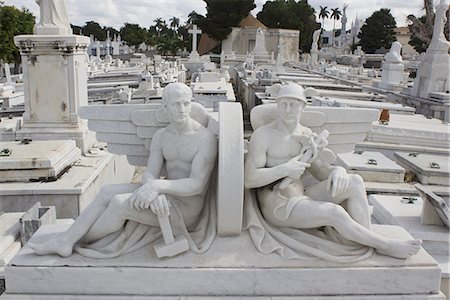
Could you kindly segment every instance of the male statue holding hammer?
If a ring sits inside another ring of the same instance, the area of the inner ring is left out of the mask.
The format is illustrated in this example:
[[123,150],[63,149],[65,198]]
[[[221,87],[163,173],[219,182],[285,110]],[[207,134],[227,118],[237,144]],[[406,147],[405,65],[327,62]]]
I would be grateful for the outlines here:
[[[182,222],[185,229],[196,225],[205,203],[205,199],[211,174],[214,167],[217,153],[217,141],[215,135],[190,117],[192,92],[184,83],[174,83],[167,86],[162,95],[164,107],[170,122],[168,126],[160,130],[153,136],[147,168],[143,176],[142,185],[127,185],[128,192],[123,192],[124,186],[120,187],[120,195],[111,186],[104,192],[79,216],[74,224],[65,232],[42,244],[31,244],[30,247],[39,255],[55,253],[65,257],[71,255],[74,249],[82,254],[97,257],[110,257],[124,254],[113,245],[111,235],[129,235],[128,230],[136,234],[137,228],[125,229],[129,221],[146,227],[133,242],[127,237],[125,242],[116,242],[116,244],[133,243],[137,245],[143,245],[148,228],[161,228],[166,245],[162,244],[159,248],[154,247],[158,256],[172,256],[188,249],[186,240],[179,242],[173,238],[169,218],[175,217]],[[178,244],[172,249],[163,249],[170,244]],[[92,253],[89,249],[93,244],[96,252]],[[165,169],[166,177],[161,179],[163,169]],[[133,245],[125,253],[138,247]],[[104,255],[105,252],[114,253]]]

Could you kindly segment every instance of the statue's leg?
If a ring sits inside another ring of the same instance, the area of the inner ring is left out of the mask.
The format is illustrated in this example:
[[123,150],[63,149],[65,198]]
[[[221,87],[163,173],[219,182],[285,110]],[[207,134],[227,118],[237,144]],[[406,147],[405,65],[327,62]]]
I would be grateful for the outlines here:
[[420,248],[421,240],[409,240],[405,241],[387,238],[380,235],[363,226],[354,220],[352,218],[343,207],[337,204],[312,200],[303,199],[296,204],[291,213],[290,218],[278,225],[292,227],[301,229],[314,228],[325,226],[331,226],[340,234],[347,239],[366,246],[374,248],[379,252],[383,254],[399,258],[406,258],[416,253]]
[[34,244],[30,243],[29,247],[33,249],[37,255],[42,255],[56,253],[62,256],[68,256],[72,253],[74,244],[82,239],[108,206],[109,203],[115,194],[122,193],[132,192],[140,185],[132,184],[119,184],[115,185],[107,185],[102,188],[94,200],[79,216],[68,230],[41,244]]
[[131,220],[140,223],[152,226],[159,226],[157,216],[149,209],[138,210],[130,205],[129,199],[132,193],[128,193],[126,194],[122,194],[116,195],[112,198],[107,207],[95,222],[83,238],[83,242],[92,242],[121,229],[126,220]]
[[352,218],[354,220],[365,227],[369,229],[371,228],[371,223],[370,219],[369,206],[363,179],[359,175],[349,174],[349,184],[347,189],[343,192],[333,197],[330,190],[327,189],[327,181],[323,181],[306,188],[305,194],[315,200],[330,202],[338,204],[345,204],[348,212]]

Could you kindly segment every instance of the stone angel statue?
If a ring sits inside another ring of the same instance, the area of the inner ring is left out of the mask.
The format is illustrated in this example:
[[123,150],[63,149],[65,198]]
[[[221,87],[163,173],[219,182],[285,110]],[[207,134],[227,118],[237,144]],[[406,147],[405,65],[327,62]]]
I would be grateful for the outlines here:
[[398,258],[406,258],[416,253],[420,248],[421,240],[398,240],[385,237],[372,230],[366,192],[362,178],[358,175],[349,175],[344,168],[332,165],[336,157],[333,152],[337,153],[352,151],[355,143],[362,141],[379,114],[378,110],[307,107],[307,101],[303,88],[295,84],[288,84],[281,88],[275,104],[269,104],[256,107],[251,111],[251,121],[254,132],[251,138],[245,165],[245,210],[246,227],[257,249],[265,254],[275,252],[287,259],[309,259],[318,258],[330,261],[344,263],[358,261],[370,256],[374,249],[379,253]]
[[147,166],[140,184],[106,185],[99,193],[96,198],[81,214],[68,230],[42,244],[29,244],[35,253],[41,255],[56,253],[63,257],[70,256],[74,251],[88,257],[107,258],[120,256],[152,243],[157,257],[170,257],[188,250],[201,254],[209,248],[217,232],[222,235],[239,234],[242,228],[243,184],[243,127],[241,106],[237,103],[221,103],[218,113],[208,113],[201,104],[191,102],[193,91],[184,83],[172,83],[165,88],[162,95],[163,103],[136,105],[107,105],[82,107],[80,116],[87,119],[89,128],[97,133],[97,140],[108,143],[108,150],[112,153],[126,156],[132,165]]
[[42,34],[63,35],[67,35],[72,33],[66,9],[65,0],[35,0],[40,7],[40,21],[36,24],[35,29],[35,34]]

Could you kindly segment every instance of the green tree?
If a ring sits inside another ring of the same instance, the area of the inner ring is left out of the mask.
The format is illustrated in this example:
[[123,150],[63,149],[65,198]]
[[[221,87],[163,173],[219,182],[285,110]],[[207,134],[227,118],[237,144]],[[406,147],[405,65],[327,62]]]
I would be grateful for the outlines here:
[[324,7],[320,6],[320,9],[319,18],[323,19],[322,20],[322,29],[324,29],[324,20],[329,17],[329,11],[327,10],[327,6]]
[[193,10],[190,14],[189,12],[187,23],[188,26],[193,24],[197,24],[198,26],[197,22],[200,18],[204,18],[205,17],[199,14],[194,11]]
[[84,35],[88,36],[93,35],[95,39],[102,41],[106,40],[106,33],[100,25],[99,23],[92,21],[88,21],[83,28],[83,35]]
[[293,0],[277,0],[268,2],[265,3],[261,12],[257,14],[258,19],[270,28],[294,29],[300,31],[300,36],[299,47],[302,51],[307,52],[310,50],[313,32],[321,27],[320,23],[316,22],[315,10],[309,5],[307,0],[301,0],[297,2]]
[[149,36],[148,32],[145,28],[141,28],[138,24],[125,23],[123,27],[120,28],[120,34],[123,40],[127,42],[128,45],[138,47],[139,45],[147,40]]
[[175,56],[178,50],[182,49],[184,45],[182,40],[181,40],[177,37],[163,36],[165,37],[160,37],[159,40],[157,47],[159,53],[163,55],[167,55],[170,54],[174,56]]
[[14,43],[14,36],[24,34],[32,34],[35,22],[35,18],[30,11],[24,8],[20,10],[12,6],[6,6],[0,5],[0,60],[2,60],[9,63],[14,62],[16,71],[20,63],[20,54]]
[[250,11],[256,7],[254,0],[204,0],[207,5],[207,11],[206,18],[202,19],[201,18],[197,19],[198,26],[206,33],[211,37],[219,41],[226,39],[231,32],[231,28],[238,25],[241,20],[249,15]]
[[360,40],[359,45],[361,45],[364,52],[367,53],[375,53],[376,50],[383,47],[389,49],[394,41],[396,40],[394,29],[396,28],[396,23],[394,18],[391,14],[389,9],[384,8],[375,12],[369,17],[361,28],[361,30],[358,36]]

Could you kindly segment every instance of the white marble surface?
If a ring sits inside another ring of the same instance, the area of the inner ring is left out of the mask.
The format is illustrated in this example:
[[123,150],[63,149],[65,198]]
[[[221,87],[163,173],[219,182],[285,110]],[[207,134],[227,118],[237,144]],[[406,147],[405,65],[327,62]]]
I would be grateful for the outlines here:
[[217,212],[218,234],[223,236],[240,234],[242,229],[243,215],[244,183],[244,127],[243,122],[242,109],[239,103],[221,103],[220,108],[219,139],[218,168],[218,175],[220,179],[218,180],[217,207]]
[[320,105],[325,106],[335,106],[340,105],[345,106],[367,108],[373,108],[381,110],[384,109],[388,109],[391,113],[408,114],[414,114],[416,108],[405,106],[401,104],[387,102],[375,101],[370,101],[370,99],[364,100],[355,100],[342,98],[332,97],[316,97],[318,96],[312,98],[312,102],[313,106],[316,102]]
[[5,157],[0,157],[0,170],[42,168],[51,168],[76,148],[75,141],[63,140],[61,141],[33,141],[28,144],[23,144],[19,141],[9,142],[0,142],[0,148],[8,148],[12,150],[11,156]]
[[[340,296],[271,296],[241,296],[237,297],[229,296],[178,296],[133,296],[133,300],[234,300],[238,299],[253,300],[446,300],[445,295],[441,294],[423,295],[414,294],[410,295],[372,295]],[[4,293],[0,298],[3,300],[61,300],[62,295],[37,294],[33,295],[26,295],[8,294]],[[118,296],[74,295],[70,295],[70,300],[126,300],[130,299],[130,296]]]
[[25,168],[18,169],[14,169],[0,170],[0,182],[26,182],[34,180],[40,180],[51,179],[55,178],[61,174],[65,170],[72,165],[81,158],[81,150],[78,148],[73,148],[73,150],[71,151],[60,160],[53,165],[49,168],[39,168],[23,169]]
[[[404,182],[405,169],[379,152],[364,151],[360,154],[353,152],[343,153],[339,154],[337,163],[346,169],[349,173],[358,174],[366,181],[377,182],[387,182],[391,183],[396,182]],[[368,163],[371,159],[376,161],[376,165],[370,164]]]
[[373,215],[377,221],[383,224],[388,224],[402,226],[415,238],[422,239],[424,243],[423,246],[431,255],[450,255],[449,245],[449,230],[447,226],[427,225],[422,225],[420,219],[423,204],[423,200],[417,196],[413,197],[417,200],[412,203],[408,203],[408,200],[400,196],[378,195],[372,195],[369,197],[369,201],[374,207],[374,211]]
[[450,125],[444,123],[440,120],[436,119],[429,119],[422,115],[417,114],[413,115],[391,114],[389,122],[389,125],[382,125],[377,121],[373,122],[372,130],[367,134],[367,141],[374,142],[378,142],[396,144],[402,144],[419,146],[443,148],[450,149]]
[[52,205],[56,206],[57,218],[76,218],[80,212],[93,200],[95,196],[102,186],[106,184],[123,183],[129,183],[134,172],[134,168],[128,164],[125,157],[116,156],[108,153],[107,155],[91,158],[85,158],[79,161],[73,166],[56,181],[52,182],[20,182],[0,183],[0,211],[26,211],[33,204],[39,201],[46,206]]
[[6,249],[18,239],[20,234],[20,229],[19,220],[25,212],[4,212],[0,217],[0,253],[6,252]]
[[[152,250],[146,247],[124,256],[114,259],[97,260],[85,258],[76,254],[68,258],[63,258],[56,256],[36,256],[25,247],[7,268],[7,294],[45,294],[136,295],[154,295],[243,296],[285,296],[380,295],[426,295],[438,293],[440,274],[437,264],[423,249],[417,254],[405,260],[376,255],[357,263],[345,265],[320,261],[281,260],[277,254],[265,255],[255,251],[247,233],[245,231],[241,236],[230,238],[218,237],[209,251],[201,256],[188,252],[169,260],[158,260]],[[375,226],[375,231],[387,236],[408,238],[408,234],[402,228],[387,226]],[[36,241],[48,238],[52,234],[68,228],[56,225],[43,227],[31,238]],[[297,284],[300,277],[303,284]]]

